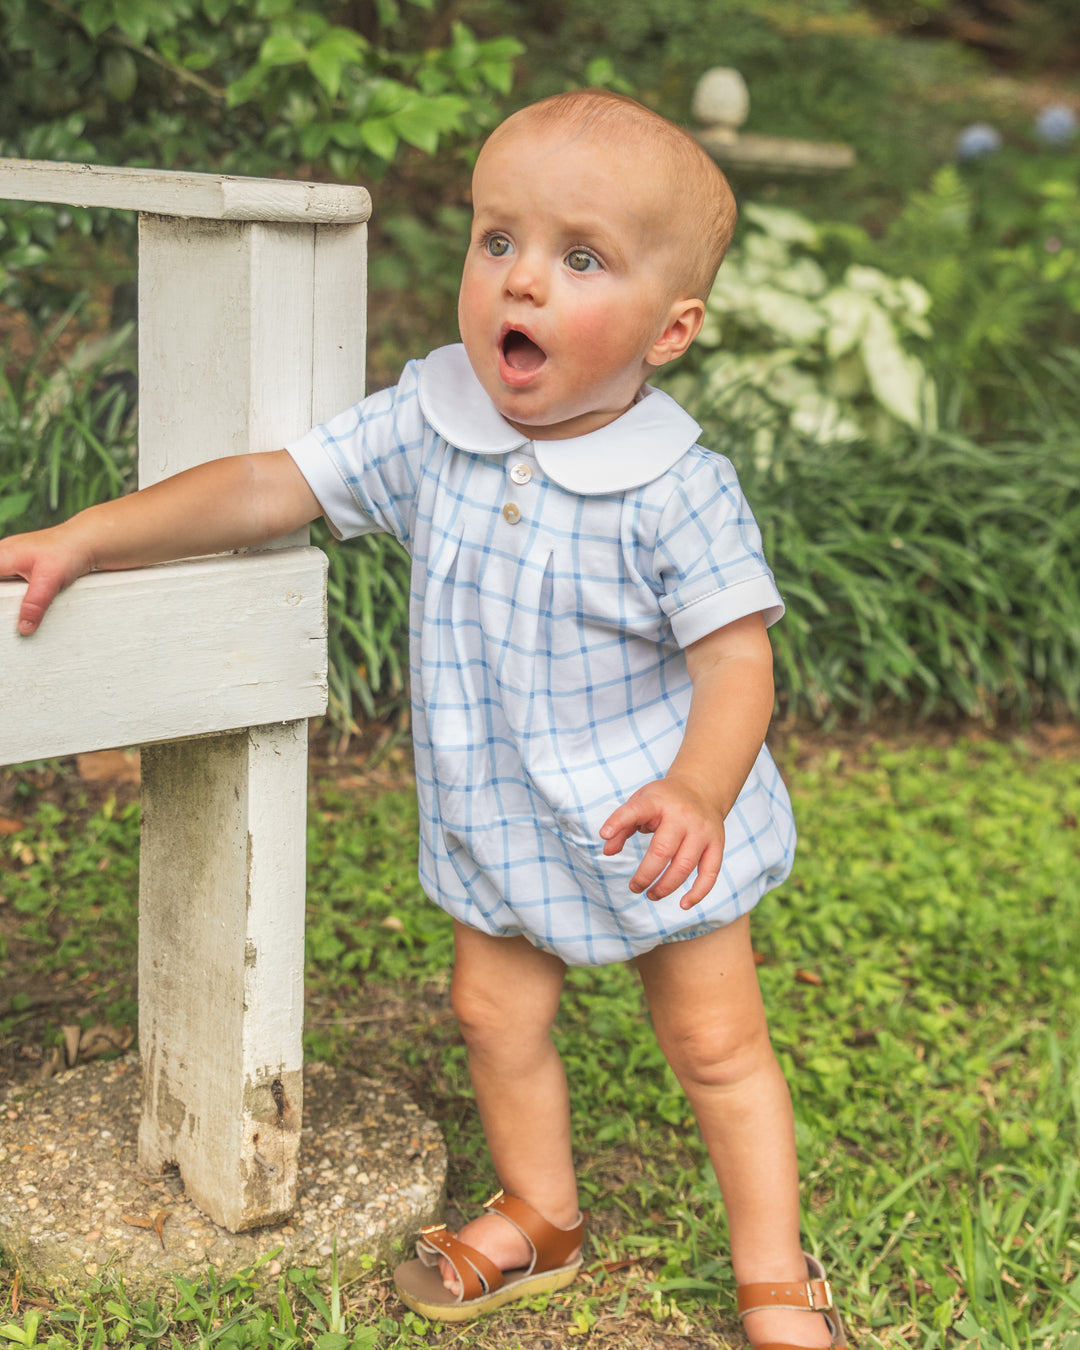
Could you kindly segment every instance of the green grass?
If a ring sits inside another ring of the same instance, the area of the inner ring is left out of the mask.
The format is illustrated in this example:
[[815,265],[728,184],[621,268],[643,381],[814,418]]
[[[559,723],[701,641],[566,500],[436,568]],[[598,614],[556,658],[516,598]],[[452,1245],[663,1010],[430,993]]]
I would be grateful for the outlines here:
[[[868,741],[855,754],[803,753],[793,740],[781,752],[800,820],[801,844],[794,879],[759,906],[755,939],[775,1043],[793,1089],[806,1200],[805,1241],[829,1265],[858,1345],[987,1350],[1076,1350],[1080,1311],[1080,1147],[1080,776],[1075,755],[1036,754],[1024,744],[981,739],[899,747]],[[497,1350],[543,1335],[646,1346],[650,1335],[734,1336],[724,1220],[716,1185],[675,1082],[654,1045],[633,973],[617,967],[570,972],[557,1034],[571,1079],[583,1202],[590,1212],[591,1274],[568,1292],[451,1334],[404,1312],[390,1295],[385,1268],[342,1290],[299,1270],[258,1298],[255,1275],[166,1291],[140,1310],[113,1286],[70,1304],[12,1308],[10,1283],[0,1300],[0,1346],[121,1344],[357,1347],[473,1346]],[[413,874],[415,809],[408,791],[357,802],[341,785],[315,785],[310,836],[307,1052],[405,1084],[448,1137],[451,1204],[470,1210],[492,1186],[448,1001],[449,921],[422,897]],[[47,895],[49,886],[20,890],[13,882],[53,861],[52,933],[89,966],[77,934],[94,916],[119,928],[134,902],[134,879],[118,862],[134,849],[134,812],[101,813],[69,830],[51,807],[4,843],[6,895]],[[25,929],[33,939],[49,901],[26,903]],[[44,947],[23,959],[48,965],[55,959]],[[11,956],[0,962],[2,980],[14,974]]]

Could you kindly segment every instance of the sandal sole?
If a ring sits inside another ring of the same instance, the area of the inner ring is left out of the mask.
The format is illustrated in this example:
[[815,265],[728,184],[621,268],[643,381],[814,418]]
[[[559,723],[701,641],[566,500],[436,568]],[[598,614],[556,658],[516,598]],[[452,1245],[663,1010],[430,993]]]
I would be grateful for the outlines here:
[[437,1270],[426,1266],[419,1259],[405,1262],[394,1271],[394,1281],[398,1297],[407,1306],[431,1321],[459,1322],[473,1320],[494,1311],[508,1303],[566,1287],[574,1281],[581,1267],[581,1260],[567,1266],[531,1275],[510,1276],[497,1290],[465,1302],[459,1301],[443,1286]]

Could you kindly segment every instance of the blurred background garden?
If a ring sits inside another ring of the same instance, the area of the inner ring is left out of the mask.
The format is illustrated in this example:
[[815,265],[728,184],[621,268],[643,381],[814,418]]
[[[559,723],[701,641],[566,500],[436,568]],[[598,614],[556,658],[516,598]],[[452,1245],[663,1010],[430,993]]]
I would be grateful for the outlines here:
[[[809,1197],[808,1240],[838,1274],[860,1345],[1080,1348],[1078,887],[1080,598],[1080,13],[1072,0],[356,0],[0,0],[0,156],[358,182],[373,191],[368,388],[392,382],[405,360],[455,336],[456,285],[467,234],[469,165],[486,131],[523,102],[575,85],[608,85],[691,127],[696,83],[712,67],[737,68],[750,90],[744,133],[850,146],[852,166],[816,175],[730,168],[742,219],[696,349],[663,379],[740,471],[789,610],[776,629],[778,754],[797,798],[804,845],[793,881],[763,906],[758,938],[777,1040],[793,1082]],[[370,536],[343,547],[316,530],[330,558],[331,702],[312,791],[308,1053],[401,1078],[449,1132],[452,1201],[471,1205],[489,1188],[447,1004],[448,930],[415,887],[410,796],[385,789],[407,775],[406,562],[394,542]],[[572,982],[560,1031],[584,1112],[583,1185],[605,1278],[500,1327],[455,1334],[462,1345],[528,1345],[545,1332],[611,1344],[735,1344],[716,1191],[662,1062],[638,1041],[642,1015],[632,980],[619,969]],[[135,218],[125,213],[0,202],[0,533],[39,527],[135,485]],[[0,1091],[59,1045],[61,1019],[132,1024],[137,800],[124,786],[95,787],[62,763],[7,774],[0,797]],[[204,1318],[97,1297],[82,1307],[0,1302],[0,1344],[41,1344],[194,1343],[218,1329],[217,1344],[416,1345],[442,1337],[396,1307],[377,1271],[334,1326],[300,1277],[288,1288],[294,1330],[263,1327],[244,1282]]]

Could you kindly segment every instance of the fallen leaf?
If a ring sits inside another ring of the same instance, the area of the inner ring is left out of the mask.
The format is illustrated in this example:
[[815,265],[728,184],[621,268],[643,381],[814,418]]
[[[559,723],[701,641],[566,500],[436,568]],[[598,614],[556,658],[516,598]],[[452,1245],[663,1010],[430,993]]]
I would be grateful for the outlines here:
[[34,1077],[37,1082],[47,1081],[59,1071],[62,1065],[64,1056],[61,1047],[53,1046],[46,1056],[42,1060],[40,1067],[36,1071]]
[[609,1274],[633,1267],[640,1264],[639,1258],[628,1258],[630,1259],[612,1260],[599,1262],[596,1266],[589,1267],[587,1273],[591,1274],[598,1272]]
[[24,827],[22,820],[6,817],[0,817],[0,834],[12,834],[20,832]]
[[805,970],[797,969],[794,974],[794,978],[798,982],[814,986],[822,986],[824,982],[820,976],[813,972]]
[[141,775],[140,770],[140,759],[137,751],[107,750],[76,755],[76,768],[81,779],[90,782],[118,782],[139,783]]
[[134,1030],[129,1026],[118,1028],[109,1025],[99,1024],[82,1031],[78,1046],[78,1060],[82,1062],[110,1053],[126,1050],[134,1041]]
[[121,1214],[122,1221],[131,1226],[155,1232],[164,1251],[165,1247],[163,1232],[165,1224],[170,1216],[170,1211],[165,1209],[157,1210],[151,1217],[133,1213]]

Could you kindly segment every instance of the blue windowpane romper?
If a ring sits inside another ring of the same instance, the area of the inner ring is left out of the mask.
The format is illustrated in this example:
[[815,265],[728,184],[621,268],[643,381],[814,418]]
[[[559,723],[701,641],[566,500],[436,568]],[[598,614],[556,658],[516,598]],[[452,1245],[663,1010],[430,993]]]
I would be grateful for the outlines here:
[[374,394],[288,447],[338,538],[388,530],[411,553],[410,652],[413,729],[420,814],[419,878],[430,897],[465,924],[495,935],[521,935],[570,964],[604,964],[724,925],[747,911],[790,872],[796,838],[789,799],[771,756],[763,749],[726,823],[726,848],[720,879],[703,902],[684,913],[677,894],[655,903],[627,888],[650,840],[638,834],[615,857],[604,857],[598,828],[637,788],[663,775],[680,747],[691,691],[683,648],[725,624],[759,610],[770,624],[784,612],[755,524],[729,461],[696,445],[700,427],[668,396],[651,388],[624,416],[588,436],[532,443],[501,418],[471,370],[463,347],[454,344],[408,365],[396,387]]

